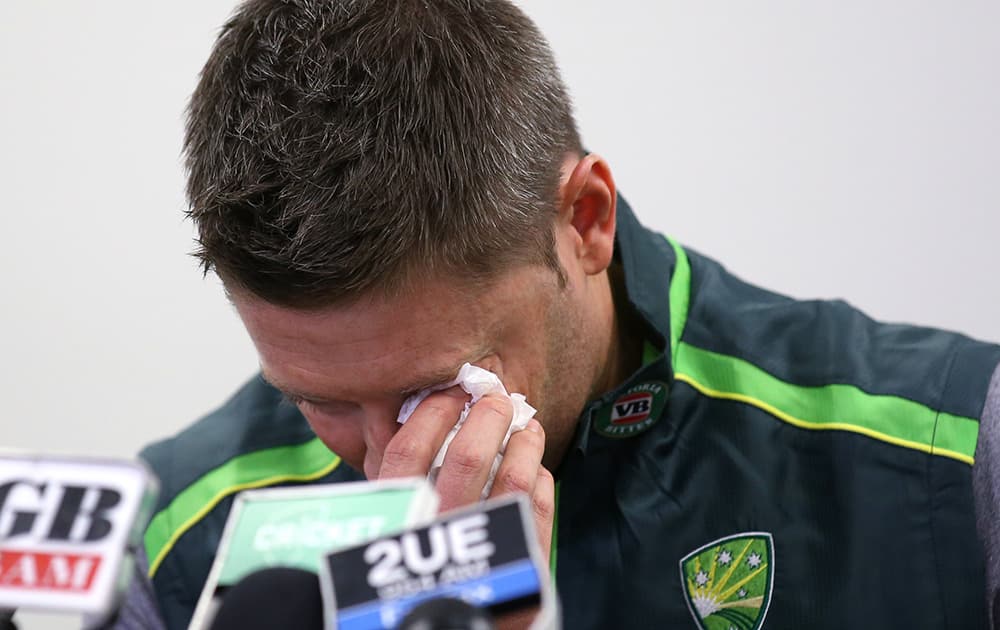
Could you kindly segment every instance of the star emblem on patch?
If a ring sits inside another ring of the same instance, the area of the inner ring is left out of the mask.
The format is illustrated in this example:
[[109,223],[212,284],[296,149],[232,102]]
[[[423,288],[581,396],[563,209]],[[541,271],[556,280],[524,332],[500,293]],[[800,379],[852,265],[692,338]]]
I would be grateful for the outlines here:
[[698,586],[705,586],[709,580],[708,575],[703,571],[699,571],[695,577],[695,581]]
[[717,562],[719,564],[724,566],[729,564],[732,560],[732,555],[730,551],[726,549],[723,549],[719,552]]

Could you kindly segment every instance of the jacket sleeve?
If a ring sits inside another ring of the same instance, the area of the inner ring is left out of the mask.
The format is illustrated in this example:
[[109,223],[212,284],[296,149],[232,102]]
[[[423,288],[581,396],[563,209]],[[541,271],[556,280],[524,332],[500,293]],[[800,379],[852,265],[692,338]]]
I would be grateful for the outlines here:
[[980,423],[978,440],[976,448],[973,469],[973,489],[978,533],[984,548],[986,571],[986,601],[990,628],[1000,630],[1000,365],[994,371]]

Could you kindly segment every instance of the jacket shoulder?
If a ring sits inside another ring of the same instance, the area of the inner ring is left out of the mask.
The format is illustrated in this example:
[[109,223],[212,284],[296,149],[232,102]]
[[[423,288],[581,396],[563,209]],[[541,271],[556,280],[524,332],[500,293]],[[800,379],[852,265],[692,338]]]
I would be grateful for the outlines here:
[[690,309],[682,339],[695,348],[743,361],[788,384],[802,387],[849,386],[871,395],[899,397],[944,413],[979,420],[992,373],[1000,360],[1000,346],[975,340],[961,334],[922,326],[878,322],[842,300],[798,300],[756,287],[727,272],[721,265],[694,252],[689,252],[691,271]]

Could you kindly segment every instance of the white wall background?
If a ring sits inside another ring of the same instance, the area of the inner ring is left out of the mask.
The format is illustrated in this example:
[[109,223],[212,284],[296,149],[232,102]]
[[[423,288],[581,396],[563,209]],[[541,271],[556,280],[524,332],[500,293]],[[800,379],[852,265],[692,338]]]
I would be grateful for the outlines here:
[[[995,277],[1000,264],[1000,4],[990,0],[691,1],[523,0],[522,5],[550,37],[575,100],[586,145],[609,159],[622,190],[646,222],[719,259],[748,280],[801,297],[845,297],[876,317],[953,328],[981,338],[1000,340],[1000,298]],[[234,5],[232,0],[188,0],[180,2],[2,0],[0,15],[0,446],[56,452],[131,456],[143,443],[174,432],[218,403],[255,370],[254,352],[214,279],[203,280],[190,256],[194,230],[181,216],[185,206],[180,155],[183,109],[217,32]],[[21,627],[73,627],[69,621],[27,616]]]

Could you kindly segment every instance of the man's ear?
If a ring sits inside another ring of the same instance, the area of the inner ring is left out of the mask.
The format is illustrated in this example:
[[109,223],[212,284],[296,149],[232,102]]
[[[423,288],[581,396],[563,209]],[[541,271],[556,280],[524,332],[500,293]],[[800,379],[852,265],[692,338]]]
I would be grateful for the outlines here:
[[581,158],[569,160],[564,164],[564,175],[560,187],[560,228],[573,231],[574,253],[584,271],[590,276],[605,271],[612,261],[616,219],[616,188],[609,166],[603,158],[594,154],[589,154]]

